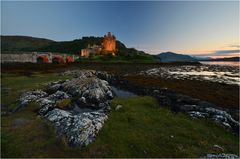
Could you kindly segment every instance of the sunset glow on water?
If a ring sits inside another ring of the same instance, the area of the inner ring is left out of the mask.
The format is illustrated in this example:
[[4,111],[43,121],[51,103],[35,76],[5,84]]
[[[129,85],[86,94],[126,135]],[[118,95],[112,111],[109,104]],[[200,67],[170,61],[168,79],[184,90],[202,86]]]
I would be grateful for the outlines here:
[[238,61],[203,61],[205,62],[201,62],[202,64],[215,65],[220,65],[233,66],[237,66],[235,67],[239,66],[238,67],[240,66],[240,62]]

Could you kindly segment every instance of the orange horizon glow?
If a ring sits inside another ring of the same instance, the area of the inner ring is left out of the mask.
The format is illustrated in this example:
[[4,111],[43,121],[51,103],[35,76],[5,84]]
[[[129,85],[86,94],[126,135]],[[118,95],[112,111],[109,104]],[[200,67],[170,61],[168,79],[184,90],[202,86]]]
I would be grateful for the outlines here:
[[[232,50],[239,50],[239,47],[240,45],[235,43],[235,45],[219,45],[215,47],[208,46],[206,47],[202,47],[202,49],[196,48],[192,49],[180,50],[177,52],[175,53],[185,54],[193,56],[204,56],[213,58],[217,58],[234,57],[240,57],[240,50],[239,52],[227,53],[227,51]],[[226,51],[226,53],[221,53],[224,55],[222,55],[219,53],[216,52],[221,51],[223,52]]]
[[[206,44],[207,43],[200,44],[196,46],[190,46],[192,47],[187,49],[171,48],[167,49],[163,49],[159,51],[158,46],[152,46],[152,47],[148,45],[144,46],[143,44],[144,51],[148,52],[149,49],[152,55],[153,54],[158,54],[164,52],[174,52],[174,53],[187,55],[201,57],[221,58],[230,57],[240,57],[240,44],[237,39],[233,39],[235,40],[229,40],[230,42],[214,43],[213,42]],[[141,47],[136,48],[141,50]]]
[[240,56],[233,56],[229,55],[231,56],[207,56],[210,57],[214,59],[219,58],[227,58],[236,57],[240,57]]

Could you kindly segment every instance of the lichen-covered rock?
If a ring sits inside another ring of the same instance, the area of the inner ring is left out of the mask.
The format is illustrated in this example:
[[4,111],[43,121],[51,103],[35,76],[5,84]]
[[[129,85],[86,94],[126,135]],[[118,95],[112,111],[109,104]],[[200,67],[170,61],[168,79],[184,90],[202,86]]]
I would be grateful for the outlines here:
[[48,96],[47,99],[51,100],[56,102],[56,101],[68,98],[72,97],[66,93],[62,91],[58,91],[56,92],[55,93]]
[[74,115],[67,111],[56,108],[51,111],[48,112],[44,117],[51,122],[52,122],[57,131],[58,135],[65,135],[68,140],[69,144],[72,145],[85,146],[92,142],[96,137],[96,136],[101,128],[108,117],[105,113],[97,111],[90,112]]
[[31,91],[23,93],[20,97],[18,101],[19,101],[19,106],[17,106],[15,110],[12,112],[15,112],[26,106],[30,103],[39,99],[42,98],[46,97],[48,94],[45,92],[41,90],[34,90],[36,91]]
[[[33,101],[39,104],[40,106],[38,113],[45,119],[53,124],[57,131],[57,135],[65,135],[70,145],[86,146],[95,139],[97,134],[102,127],[105,121],[108,117],[108,114],[110,110],[110,105],[113,95],[111,88],[107,81],[99,79],[95,76],[96,72],[92,71],[75,71],[74,74],[77,77],[70,80],[62,81],[50,82],[44,90],[45,91],[38,90],[24,93],[19,100],[19,108],[25,106]],[[59,104],[63,101],[68,101],[67,106],[60,109]]]
[[113,97],[113,94],[111,88],[108,83],[107,81],[97,78],[91,71],[89,72],[85,71],[81,72],[82,71],[77,71],[80,76],[71,80],[63,81],[58,81],[49,83],[46,88],[45,91],[38,91],[40,90],[28,92],[22,95],[19,100],[20,102],[20,106],[26,105],[30,103],[31,101],[35,101],[40,104],[43,110],[39,111],[44,114],[49,108],[52,108],[56,106],[56,102],[63,99],[74,99],[80,107],[87,107],[100,108],[109,106],[110,102]]
[[219,158],[232,159],[236,159],[240,157],[234,154],[227,154],[223,153],[221,154],[207,154],[207,156],[206,157],[202,157],[204,158],[219,159]]
[[196,111],[189,111],[191,112],[186,112],[193,118],[207,118],[205,117],[209,114],[205,113],[204,113]]
[[65,80],[58,80],[60,81],[56,81],[48,83],[46,88],[45,91],[49,93],[53,93],[59,90],[61,90],[62,84],[63,83],[67,81],[70,81],[68,80],[63,81]]
[[191,107],[194,109],[190,109],[190,107],[184,109],[191,117],[196,118],[209,118],[218,123],[222,125],[226,128],[233,129],[238,129],[239,127],[239,122],[233,119],[230,114],[225,111],[210,107],[205,107],[199,106],[197,107]]
[[107,81],[99,79],[100,78],[92,77],[89,78],[85,76],[82,77],[76,78],[70,81],[66,82],[62,84],[63,88],[63,92],[64,91],[73,96],[77,96],[79,104],[85,106],[97,107],[101,107],[101,103],[105,103],[105,101],[110,100],[113,98],[112,90]]
[[33,101],[43,97],[47,96],[47,93],[43,91],[39,90],[37,90],[33,91],[27,92],[21,95],[19,101],[20,101],[20,105],[24,106],[28,104]]
[[64,75],[71,75],[76,78],[81,77],[88,77],[86,78],[92,77],[96,75],[96,71],[94,70],[71,70],[67,71],[61,74]]

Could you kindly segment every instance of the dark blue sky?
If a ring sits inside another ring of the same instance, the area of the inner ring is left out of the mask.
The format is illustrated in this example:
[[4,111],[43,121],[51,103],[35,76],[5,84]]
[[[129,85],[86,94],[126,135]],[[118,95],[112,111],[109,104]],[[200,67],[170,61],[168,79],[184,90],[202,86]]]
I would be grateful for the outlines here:
[[[47,1],[37,2],[2,2],[1,7],[1,35],[23,35],[47,38],[58,41],[71,40],[85,36],[103,36],[106,32],[110,31],[121,41],[129,47],[133,47],[154,54],[166,51],[171,51],[189,54],[216,54],[221,50],[226,50],[226,55],[230,55],[229,50],[234,50],[239,49],[239,2],[193,2],[189,1],[183,2],[164,1],[154,2],[82,2],[78,1],[66,2]],[[238,47],[232,47],[233,45]]]

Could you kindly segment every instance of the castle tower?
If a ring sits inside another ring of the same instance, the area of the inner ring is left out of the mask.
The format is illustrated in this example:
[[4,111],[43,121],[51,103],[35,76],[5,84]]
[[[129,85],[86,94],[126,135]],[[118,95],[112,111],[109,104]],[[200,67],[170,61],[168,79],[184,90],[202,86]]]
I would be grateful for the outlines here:
[[115,55],[116,47],[116,39],[114,35],[112,35],[109,31],[105,36],[104,34],[103,45],[103,51],[106,53],[113,53],[111,54]]

